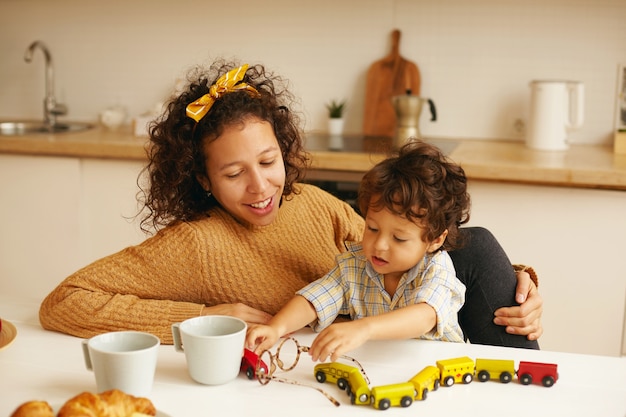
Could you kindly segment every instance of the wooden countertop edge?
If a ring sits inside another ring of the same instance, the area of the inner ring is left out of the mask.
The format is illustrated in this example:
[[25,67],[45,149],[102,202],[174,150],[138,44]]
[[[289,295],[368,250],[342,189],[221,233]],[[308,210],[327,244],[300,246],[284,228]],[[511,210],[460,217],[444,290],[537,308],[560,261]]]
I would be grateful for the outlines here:
[[0,139],[0,153],[11,154],[67,157],[90,158],[116,159],[129,160],[146,160],[146,147],[145,138],[136,138],[129,140],[124,139],[114,140],[92,140],[82,141],[70,138],[59,140],[53,135],[35,139],[28,137],[23,138],[7,137]]
[[[531,150],[516,142],[488,140],[458,140],[458,145],[448,156],[463,167],[469,179],[525,184],[621,190],[626,190],[626,155],[613,155],[612,149],[599,146],[572,146],[571,150],[564,153],[544,153]],[[147,139],[133,136],[129,131],[109,132],[97,129],[85,134],[26,136],[0,136],[0,153],[11,154],[127,160],[146,160]],[[353,179],[387,156],[381,153],[323,151],[309,151],[311,161],[310,170],[352,174]]]
[[602,172],[592,171],[587,171],[583,172],[563,169],[555,169],[537,168],[533,169],[504,166],[499,167],[495,166],[486,167],[481,164],[461,164],[465,171],[468,179],[540,185],[548,185],[565,187],[607,189],[620,190],[626,190],[626,178],[619,180],[608,178]]

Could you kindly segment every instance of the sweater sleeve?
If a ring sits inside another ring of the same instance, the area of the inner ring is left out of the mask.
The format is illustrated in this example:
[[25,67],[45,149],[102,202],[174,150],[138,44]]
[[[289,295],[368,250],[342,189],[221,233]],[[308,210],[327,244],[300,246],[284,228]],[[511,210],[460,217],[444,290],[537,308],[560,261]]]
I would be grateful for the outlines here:
[[328,212],[332,219],[333,223],[332,227],[335,234],[335,243],[338,249],[342,252],[346,250],[344,242],[351,241],[361,242],[365,223],[363,217],[358,214],[349,204],[320,189],[308,186],[318,193],[313,195],[318,207],[324,207]]
[[42,302],[39,314],[41,324],[46,329],[58,331],[85,338],[107,331],[130,330],[146,331],[158,336],[164,344],[172,344],[171,324],[199,315],[204,305],[201,298],[202,266],[197,237],[193,228],[187,224],[182,223],[163,230],[139,245],[130,247],[95,262],[78,271],[61,282]]

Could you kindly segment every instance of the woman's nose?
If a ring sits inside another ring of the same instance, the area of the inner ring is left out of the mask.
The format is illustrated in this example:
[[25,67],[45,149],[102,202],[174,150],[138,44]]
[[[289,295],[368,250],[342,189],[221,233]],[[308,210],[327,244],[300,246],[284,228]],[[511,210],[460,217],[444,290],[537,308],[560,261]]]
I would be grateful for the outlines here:
[[266,178],[261,171],[257,169],[258,170],[252,170],[250,174],[250,181],[248,187],[249,192],[256,193],[260,193],[266,190],[268,182]]

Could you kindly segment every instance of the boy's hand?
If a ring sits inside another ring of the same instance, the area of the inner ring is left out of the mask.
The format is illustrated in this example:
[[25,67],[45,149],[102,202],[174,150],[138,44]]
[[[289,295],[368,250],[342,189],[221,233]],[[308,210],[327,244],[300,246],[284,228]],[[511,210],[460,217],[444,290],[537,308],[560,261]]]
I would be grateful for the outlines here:
[[278,332],[272,327],[268,325],[251,324],[248,328],[245,343],[245,347],[259,355],[265,350],[271,348],[276,343],[279,338]]
[[321,331],[312,344],[309,353],[314,361],[322,361],[329,357],[331,361],[336,361],[341,355],[354,349],[365,343],[369,338],[369,331],[366,322],[362,320],[354,320],[356,321],[336,323]]

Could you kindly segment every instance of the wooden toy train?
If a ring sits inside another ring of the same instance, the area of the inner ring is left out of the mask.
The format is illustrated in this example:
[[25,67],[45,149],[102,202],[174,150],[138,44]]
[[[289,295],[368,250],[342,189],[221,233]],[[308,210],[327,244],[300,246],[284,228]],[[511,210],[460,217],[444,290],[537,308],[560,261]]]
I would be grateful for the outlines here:
[[409,407],[414,400],[425,400],[430,391],[436,391],[441,385],[449,387],[457,383],[470,384],[475,376],[479,381],[484,382],[494,379],[498,380],[502,383],[510,383],[516,375],[521,384],[526,385],[533,383],[551,387],[558,379],[557,364],[521,361],[516,372],[513,360],[487,359],[476,359],[475,363],[469,356],[437,361],[435,366],[427,366],[406,382],[374,387],[370,389],[365,376],[358,368],[338,362],[322,363],[314,366],[314,374],[317,381],[321,383],[325,382],[336,383],[339,388],[346,391],[350,397],[351,403],[357,405],[372,405],[375,409],[385,410],[392,406]]

